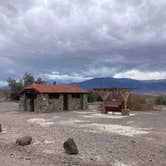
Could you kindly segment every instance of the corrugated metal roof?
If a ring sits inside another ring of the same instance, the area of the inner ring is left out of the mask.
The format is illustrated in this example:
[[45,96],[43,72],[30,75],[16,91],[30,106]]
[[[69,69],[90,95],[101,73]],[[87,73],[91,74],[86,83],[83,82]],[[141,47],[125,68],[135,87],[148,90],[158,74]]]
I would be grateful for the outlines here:
[[87,91],[81,88],[75,86],[67,85],[54,85],[38,84],[33,84],[25,88],[21,91],[21,93],[25,91],[32,90],[34,90],[38,92],[39,93],[87,93]]

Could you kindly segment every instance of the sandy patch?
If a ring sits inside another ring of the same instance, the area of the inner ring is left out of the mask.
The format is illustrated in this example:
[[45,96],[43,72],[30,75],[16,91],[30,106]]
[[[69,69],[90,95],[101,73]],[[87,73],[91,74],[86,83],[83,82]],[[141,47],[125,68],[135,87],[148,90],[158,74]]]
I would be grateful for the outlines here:
[[75,111],[75,113],[80,114],[91,114],[91,112],[87,111],[81,111],[83,112],[79,111]]
[[45,139],[44,144],[54,144],[56,142],[52,140],[46,140]]
[[3,128],[2,132],[0,134],[2,135],[7,133],[7,129]]
[[115,164],[115,166],[133,166],[130,164],[125,164],[119,161],[116,161]]
[[122,116],[121,113],[112,114],[108,113],[110,114],[103,114],[99,113],[101,114],[96,113],[96,114],[87,115],[83,115],[84,118],[99,118],[112,119],[120,119],[132,116],[135,116],[137,114],[130,114],[130,116]]
[[96,118],[94,116],[90,115],[84,115],[81,117],[88,118]]
[[79,123],[87,123],[90,121],[84,120],[70,119],[68,120],[64,120],[58,121],[58,124],[63,125],[72,125],[70,126],[77,124],[79,125]]
[[54,154],[54,151],[52,150],[47,150],[47,149],[43,151],[43,153],[50,154]]
[[40,118],[32,118],[34,119],[29,119],[26,121],[32,124],[36,124],[41,126],[42,127],[48,127],[55,124],[53,123],[55,122],[50,122],[49,120]]
[[90,128],[92,132],[100,132],[98,131],[102,132],[115,133],[120,135],[131,136],[140,135],[147,134],[149,133],[149,129],[143,128],[138,128],[127,126],[120,125],[108,124],[103,124],[94,123],[90,124],[78,125],[81,127],[88,127]]
[[34,141],[33,145],[34,143],[34,145],[43,144],[54,144],[56,142],[53,140],[48,140],[44,139],[46,140],[38,140]]
[[[97,133],[102,132],[115,133],[119,135],[131,136],[147,134],[151,131],[148,131],[151,129],[147,128],[149,129],[145,128],[139,128],[128,126],[121,125],[109,124],[92,123],[89,123],[89,121],[79,120],[69,119],[71,120],[68,120],[58,121],[58,124],[62,125],[73,126],[77,125],[77,127],[82,128],[88,128],[89,133],[90,132],[94,132]],[[130,123],[133,123],[131,120]]]

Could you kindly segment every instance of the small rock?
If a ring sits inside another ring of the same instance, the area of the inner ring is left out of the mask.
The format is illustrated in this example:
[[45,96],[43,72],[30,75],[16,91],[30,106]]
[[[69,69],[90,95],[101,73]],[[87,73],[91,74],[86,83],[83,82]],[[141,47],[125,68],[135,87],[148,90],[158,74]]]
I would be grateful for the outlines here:
[[135,140],[131,140],[131,142],[135,144],[137,142]]
[[16,140],[16,144],[21,146],[30,145],[32,141],[32,137],[30,136],[23,136],[25,137],[21,137]]
[[15,155],[11,153],[10,156],[11,157],[13,158],[14,156]]
[[77,146],[75,142],[72,138],[68,138],[68,140],[64,142],[63,146],[66,152],[66,153],[71,154],[78,154],[79,153],[78,150]]
[[130,115],[130,110],[128,109],[123,109],[121,113],[121,115],[126,116],[126,115]]

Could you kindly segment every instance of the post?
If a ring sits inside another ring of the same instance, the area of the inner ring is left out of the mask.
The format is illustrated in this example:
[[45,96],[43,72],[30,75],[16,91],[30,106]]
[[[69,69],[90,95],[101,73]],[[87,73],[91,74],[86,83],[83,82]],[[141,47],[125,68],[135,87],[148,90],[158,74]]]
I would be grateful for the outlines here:
[[122,111],[122,115],[129,115],[129,110],[127,108],[127,104],[128,98],[131,92],[130,90],[123,90],[121,93],[121,95],[124,101],[124,110]]
[[100,91],[100,90],[95,92],[101,97],[102,101],[102,108],[101,108],[103,113],[105,113],[105,103],[110,94],[108,93],[110,92],[102,90]]

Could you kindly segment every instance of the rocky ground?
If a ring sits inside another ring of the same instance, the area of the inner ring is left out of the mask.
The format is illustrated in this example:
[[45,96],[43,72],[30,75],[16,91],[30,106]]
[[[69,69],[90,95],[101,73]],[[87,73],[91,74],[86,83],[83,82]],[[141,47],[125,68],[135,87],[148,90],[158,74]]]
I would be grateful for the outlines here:
[[[109,115],[101,114],[92,108],[90,111],[74,111],[70,112],[48,113],[39,114],[33,113],[23,113],[18,111],[18,104],[10,102],[2,102],[0,105],[0,121],[3,131],[0,135],[0,166],[3,162],[3,166],[166,166],[166,109],[161,106],[159,111],[145,112],[134,112],[129,116],[114,115],[110,114]],[[79,155],[69,155],[64,152],[63,144],[69,137],[73,137],[79,149]],[[33,136],[33,144],[23,147],[14,144],[17,137],[28,135]]]

